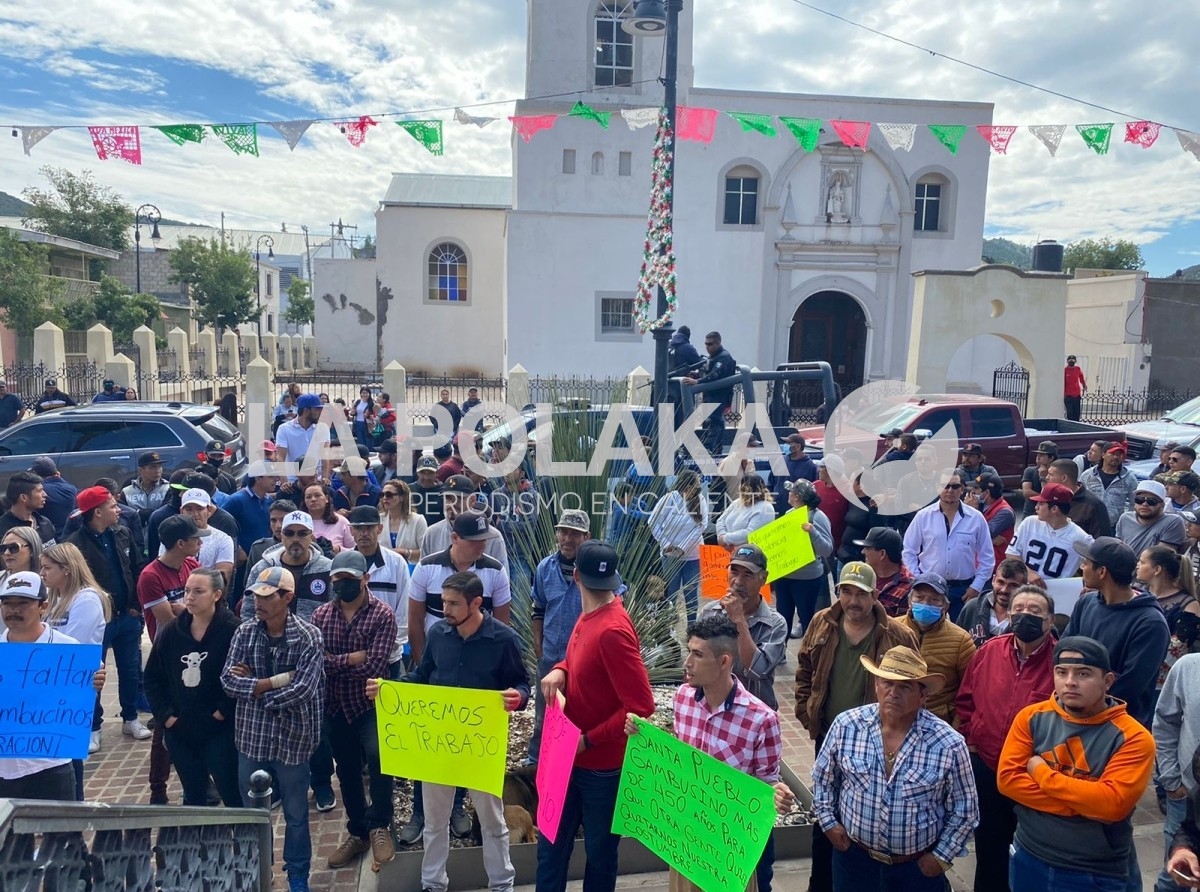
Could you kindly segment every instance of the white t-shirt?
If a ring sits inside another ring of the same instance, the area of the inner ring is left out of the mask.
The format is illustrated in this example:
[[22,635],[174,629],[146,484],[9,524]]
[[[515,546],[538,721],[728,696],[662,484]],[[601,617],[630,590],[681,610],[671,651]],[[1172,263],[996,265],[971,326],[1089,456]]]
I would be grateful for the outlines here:
[[[0,778],[11,780],[20,779],[57,766],[70,763],[71,759],[51,758],[16,758],[14,759],[0,759]],[[79,644],[80,642],[70,636],[52,629],[43,623],[43,632],[34,643],[43,644]],[[5,628],[0,634],[0,642],[8,642],[9,629]]]
[[[201,546],[197,557],[200,567],[215,569],[219,563],[234,563],[235,555],[235,544],[232,538],[222,531],[211,526],[207,528],[210,534],[201,539]],[[160,550],[157,557],[162,557],[166,552],[165,546],[160,544]]]
[[365,414],[369,405],[366,401],[360,400],[355,403],[355,420],[360,423],[365,422]]
[[66,613],[61,618],[50,623],[58,634],[70,637],[83,644],[102,644],[106,626],[101,595],[92,588],[83,588],[74,596]]
[[1035,516],[1031,516],[1024,519],[1017,528],[1016,535],[1005,553],[1022,559],[1028,567],[1047,579],[1068,578],[1076,576],[1083,558],[1074,549],[1075,542],[1090,544],[1094,539],[1075,523],[1071,521],[1057,531]]
[[[302,427],[298,420],[294,419],[281,425],[276,432],[275,440],[277,447],[286,448],[286,461],[303,465],[314,436],[320,433],[323,444],[328,445],[329,441],[329,432],[328,425],[317,423],[311,425],[307,428]],[[296,481],[296,476],[289,476],[289,480]]]

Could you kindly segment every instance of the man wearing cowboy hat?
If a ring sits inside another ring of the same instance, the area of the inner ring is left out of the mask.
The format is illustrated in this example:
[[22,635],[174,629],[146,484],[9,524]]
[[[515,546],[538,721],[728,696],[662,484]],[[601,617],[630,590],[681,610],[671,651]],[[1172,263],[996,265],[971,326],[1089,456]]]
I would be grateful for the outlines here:
[[928,696],[941,690],[943,677],[930,671],[918,652],[899,645],[886,652],[877,664],[864,654],[859,658],[864,669],[873,676],[877,703],[848,710],[835,718],[813,768],[814,808],[819,826],[833,847],[833,889],[837,892],[867,889],[895,888],[912,892],[943,892],[952,860],[967,853],[966,843],[978,821],[977,797],[967,744],[959,734],[924,708]]

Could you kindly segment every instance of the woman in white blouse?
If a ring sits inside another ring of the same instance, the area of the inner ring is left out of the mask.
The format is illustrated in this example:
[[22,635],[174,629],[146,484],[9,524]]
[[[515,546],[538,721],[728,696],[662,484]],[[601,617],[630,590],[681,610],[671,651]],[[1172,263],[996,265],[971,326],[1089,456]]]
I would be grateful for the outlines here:
[[698,610],[700,564],[699,548],[703,541],[704,532],[709,522],[709,506],[702,494],[701,479],[695,471],[685,470],[678,475],[673,490],[657,502],[649,518],[650,531],[661,549],[663,570],[669,596],[673,597],[675,592],[682,591],[689,624],[694,621]]
[[776,519],[774,503],[769,498],[769,493],[763,479],[753,472],[742,478],[739,485],[739,501],[726,508],[721,514],[716,523],[717,543],[730,550],[740,545],[747,543],[749,534]]
[[421,558],[421,543],[427,530],[427,519],[412,508],[410,487],[402,480],[392,479],[383,485],[379,504],[383,528],[380,541],[397,552],[410,563],[416,563]]

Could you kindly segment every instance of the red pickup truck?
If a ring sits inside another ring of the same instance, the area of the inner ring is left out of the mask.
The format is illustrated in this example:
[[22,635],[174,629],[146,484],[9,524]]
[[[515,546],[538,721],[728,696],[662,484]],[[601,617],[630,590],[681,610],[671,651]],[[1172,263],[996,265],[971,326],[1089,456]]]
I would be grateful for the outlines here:
[[[960,447],[977,442],[983,447],[986,463],[996,468],[1008,490],[1019,490],[1023,471],[1034,463],[1034,452],[1041,441],[1052,440],[1057,444],[1060,458],[1072,458],[1087,451],[1093,441],[1102,440],[1125,442],[1125,433],[1112,429],[1064,419],[1024,419],[1017,404],[1001,399],[964,394],[922,394],[882,401],[855,415],[854,427],[879,433],[876,457],[882,456],[890,445],[889,432],[894,430],[921,435],[933,434],[947,424],[956,425]],[[800,429],[810,450],[823,451],[825,427]]]

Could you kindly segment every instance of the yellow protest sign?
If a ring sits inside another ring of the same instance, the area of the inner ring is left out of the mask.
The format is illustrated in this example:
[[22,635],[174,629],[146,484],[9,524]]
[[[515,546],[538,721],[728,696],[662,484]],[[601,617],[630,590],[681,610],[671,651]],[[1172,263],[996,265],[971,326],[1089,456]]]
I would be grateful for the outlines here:
[[759,547],[767,557],[768,567],[767,581],[770,582],[787,575],[816,559],[810,535],[801,527],[808,522],[808,508],[802,506],[749,534],[749,542]]
[[376,704],[376,717],[381,769],[384,774],[458,787],[468,780],[470,788],[501,796],[507,759],[509,717],[500,692],[388,681],[382,681]]

